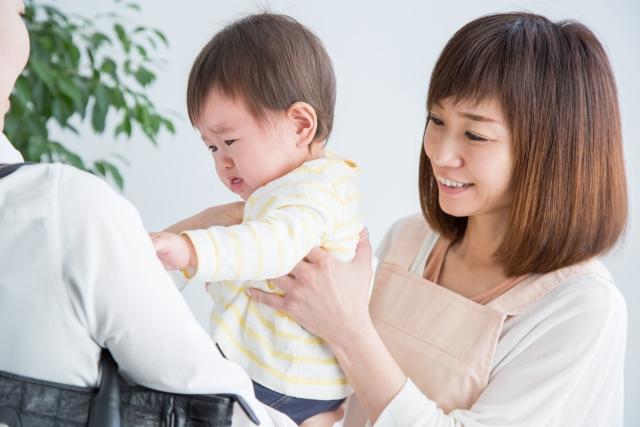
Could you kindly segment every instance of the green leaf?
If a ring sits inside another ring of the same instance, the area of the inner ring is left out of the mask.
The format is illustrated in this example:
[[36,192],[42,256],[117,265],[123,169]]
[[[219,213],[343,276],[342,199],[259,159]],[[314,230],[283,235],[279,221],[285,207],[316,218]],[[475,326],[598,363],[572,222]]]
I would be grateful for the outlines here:
[[109,98],[112,105],[118,109],[121,109],[126,108],[126,102],[121,90],[117,87],[113,88],[110,88],[110,96]]
[[15,97],[25,106],[27,106],[31,98],[31,90],[29,86],[26,78],[22,77],[17,80],[15,87],[14,92]]
[[169,45],[168,39],[166,37],[162,32],[156,29],[153,30],[153,31],[158,38],[164,43],[165,47],[168,47]]
[[123,178],[118,169],[116,166],[104,160],[103,164],[109,174],[110,174],[118,188],[121,190],[124,188],[124,182]]
[[82,170],[87,170],[85,165],[83,161],[80,156],[73,152],[68,149],[58,142],[51,141],[49,144],[49,147],[53,154],[55,160],[62,161],[66,163],[70,164]]
[[175,127],[171,121],[167,119],[163,118],[161,120],[162,123],[165,127],[171,134],[175,134],[175,131],[176,133]]
[[93,128],[96,132],[101,133],[104,131],[107,112],[107,109],[102,107],[100,103],[96,101],[93,106],[91,123]]
[[98,161],[94,162],[94,167],[100,176],[106,177],[106,169],[103,162],[101,161]]
[[115,81],[119,81],[117,74],[117,66],[115,62],[115,61],[110,58],[105,58],[102,63],[100,67],[100,71],[106,73],[112,77]]
[[135,71],[134,76],[135,78],[141,86],[145,87],[152,83],[156,78],[155,74],[146,68],[142,66]]
[[132,125],[130,119],[126,114],[122,121],[116,128],[114,132],[114,134],[116,137],[121,134],[125,134],[129,137],[131,137],[132,129]]
[[28,142],[27,154],[25,160],[32,161],[40,161],[47,149],[47,140],[38,134],[33,136],[29,137]]
[[[108,13],[89,19],[48,4],[43,4],[36,0],[26,0],[24,20],[30,34],[31,58],[26,68],[17,81],[11,97],[12,106],[5,119],[5,132],[28,161],[61,161],[88,170],[82,157],[58,142],[50,140],[48,128],[53,119],[65,132],[79,133],[75,126],[88,124],[100,135],[114,122],[116,136],[123,135],[130,139],[136,127],[155,145],[158,134],[163,128],[172,133],[176,132],[173,122],[159,112],[149,97],[147,88],[156,80],[155,68],[164,60],[148,56],[162,44],[168,46],[168,40],[161,31],[140,25],[130,32],[125,28],[130,22],[117,13]],[[91,171],[111,179],[122,189],[124,182],[117,166],[103,159],[91,164]],[[119,5],[139,12],[138,0],[122,0]],[[108,115],[111,109],[122,111],[122,117]],[[72,125],[70,121],[77,113],[80,120]],[[120,157],[123,165],[127,160]]]
[[47,87],[51,90],[54,86],[54,76],[49,67],[42,61],[36,57],[32,57],[29,64],[39,79],[45,83]]
[[92,46],[94,50],[98,50],[103,44],[107,44],[111,45],[111,39],[105,34],[101,32],[95,32],[89,37],[90,43]]
[[128,166],[130,165],[130,163],[125,157],[120,154],[116,153],[112,153],[112,156],[116,158],[122,162],[124,164]]
[[57,86],[61,93],[62,93],[72,100],[75,106],[79,108],[82,102],[82,94],[80,90],[74,83],[71,79],[67,78],[61,78],[57,80]]
[[54,97],[52,100],[52,115],[58,122],[63,127],[67,126],[67,122],[70,117],[73,113],[73,107],[67,104],[66,100],[61,97]]
[[142,58],[146,59],[148,58],[148,54],[145,48],[141,45],[137,45],[135,46],[139,53]]
[[131,46],[131,41],[128,36],[127,36],[123,26],[120,24],[115,24],[114,26],[114,30],[124,49],[126,53],[129,53]]
[[107,111],[110,103],[111,92],[111,88],[101,83],[97,83],[94,90],[94,95],[96,103],[101,110]]

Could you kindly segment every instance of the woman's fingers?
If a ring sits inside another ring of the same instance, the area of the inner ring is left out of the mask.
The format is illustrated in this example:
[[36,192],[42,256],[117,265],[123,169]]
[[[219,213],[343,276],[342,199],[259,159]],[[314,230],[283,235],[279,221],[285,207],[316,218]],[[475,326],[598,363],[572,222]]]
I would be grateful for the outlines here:
[[291,287],[295,285],[295,281],[294,277],[291,276],[293,275],[285,275],[287,276],[282,276],[276,279],[272,280],[278,288],[287,293]]
[[317,247],[313,249],[305,256],[304,261],[311,263],[316,263],[324,259],[329,255],[324,249]]
[[356,248],[356,254],[354,258],[354,262],[359,263],[365,263],[371,266],[372,250],[369,240],[368,229],[364,228],[360,233],[360,238]]
[[282,296],[276,294],[265,292],[259,289],[255,288],[251,288],[246,290],[250,297],[259,303],[264,304],[276,310],[284,311],[285,302]]

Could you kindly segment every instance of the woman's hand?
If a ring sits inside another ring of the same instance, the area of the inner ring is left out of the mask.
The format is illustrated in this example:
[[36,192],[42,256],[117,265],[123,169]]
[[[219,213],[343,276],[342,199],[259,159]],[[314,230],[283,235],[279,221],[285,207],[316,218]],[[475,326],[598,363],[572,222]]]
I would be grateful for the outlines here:
[[163,231],[178,234],[186,230],[203,229],[213,226],[228,226],[238,224],[242,222],[244,211],[244,202],[235,202],[211,207],[191,217],[185,219],[167,228]]
[[304,260],[297,264],[290,274],[275,280],[275,284],[286,293],[282,296],[253,289],[248,290],[249,295],[257,301],[287,313],[310,332],[322,338],[331,345],[345,337],[363,325],[370,324],[368,309],[369,292],[372,274],[371,265],[372,254],[367,232],[362,230],[355,257],[351,262],[341,262],[322,249],[313,249]]
[[340,262],[321,249],[313,249],[304,260],[299,263],[289,275],[276,280],[276,285],[286,293],[282,296],[263,292],[257,289],[251,289],[247,291],[253,299],[287,313],[313,334],[320,336],[327,342],[341,366],[368,418],[374,423],[384,409],[405,384],[406,377],[385,346],[373,325],[368,311],[369,291],[371,280],[371,249],[366,231],[362,231],[354,260],[350,262]]

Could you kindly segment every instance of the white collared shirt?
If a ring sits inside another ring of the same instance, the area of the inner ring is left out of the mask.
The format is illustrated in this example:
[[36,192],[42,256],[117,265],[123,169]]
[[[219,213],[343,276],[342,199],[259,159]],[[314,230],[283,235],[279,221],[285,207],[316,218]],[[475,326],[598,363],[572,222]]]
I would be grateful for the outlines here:
[[[0,370],[55,382],[81,386],[95,386],[100,382],[99,359],[102,346],[110,349],[124,376],[136,383],[159,390],[187,393],[233,393],[244,397],[265,425],[295,425],[287,417],[258,403],[254,396],[250,379],[240,367],[222,357],[206,333],[193,317],[188,307],[157,259],[150,240],[134,207],[99,178],[65,165],[43,164],[27,166],[0,180],[0,344]],[[252,425],[237,406],[234,415],[234,425]]]

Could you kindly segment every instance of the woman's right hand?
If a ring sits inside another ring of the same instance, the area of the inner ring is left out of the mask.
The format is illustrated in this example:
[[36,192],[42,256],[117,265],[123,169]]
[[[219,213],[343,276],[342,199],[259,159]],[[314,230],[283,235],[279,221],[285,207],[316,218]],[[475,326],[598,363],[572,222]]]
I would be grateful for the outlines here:
[[275,284],[283,291],[284,295],[263,292],[257,289],[251,289],[247,291],[252,298],[273,308],[287,313],[310,332],[326,340],[330,345],[337,344],[343,340],[349,341],[353,335],[370,326],[371,322],[368,310],[369,292],[372,274],[371,260],[372,255],[367,233],[362,231],[355,258],[350,262],[341,262],[321,248],[314,248],[304,260],[297,264],[289,275],[276,279]]
[[320,248],[313,249],[304,260],[297,264],[290,275],[276,279],[276,284],[285,294],[281,295],[264,292],[254,288],[246,291],[252,298],[273,308],[287,313],[310,332],[322,338],[328,343],[356,394],[368,419],[374,423],[383,410],[406,383],[406,377],[385,346],[373,325],[368,309],[370,285],[372,274],[372,255],[367,233],[362,231],[355,258],[350,262],[341,262]]

